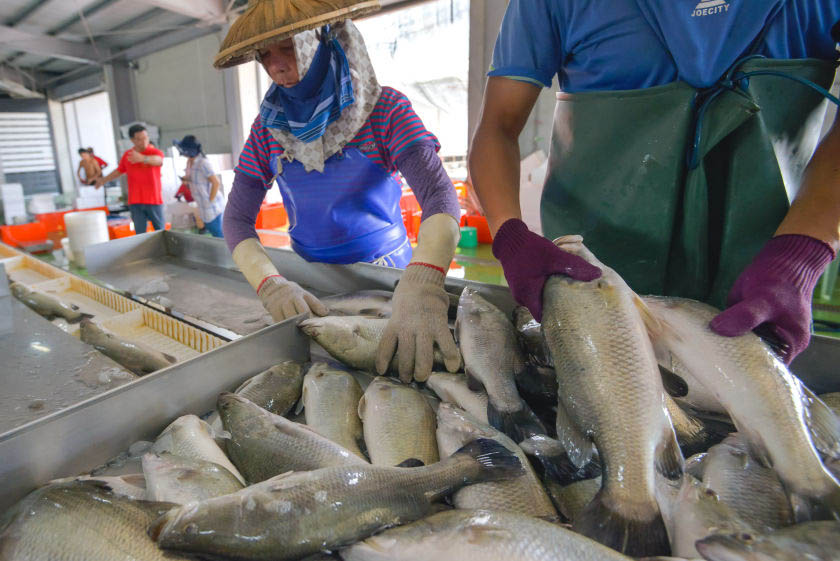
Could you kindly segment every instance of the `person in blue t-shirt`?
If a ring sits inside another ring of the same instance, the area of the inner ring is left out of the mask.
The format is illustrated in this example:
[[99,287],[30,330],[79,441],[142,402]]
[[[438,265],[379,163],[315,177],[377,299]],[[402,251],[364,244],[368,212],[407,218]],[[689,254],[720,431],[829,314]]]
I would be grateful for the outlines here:
[[[600,269],[547,240],[578,233],[599,260],[619,273],[636,292],[693,298],[729,308],[713,319],[709,327],[722,336],[737,336],[755,329],[776,343],[782,359],[789,363],[810,341],[811,303],[815,283],[840,246],[840,125],[837,121],[817,146],[830,86],[835,75],[840,18],[840,2],[817,0],[510,0],[497,40],[479,124],[470,150],[470,175],[494,235],[493,252],[501,263],[514,298],[541,320],[543,287],[549,275],[562,274],[583,282],[601,277]],[[550,87],[555,75],[560,83],[547,175],[540,206],[544,237],[531,232],[521,220],[518,138],[542,89]],[[667,540],[655,502],[630,508],[603,492],[575,523],[581,532],[633,556],[666,554]]]
[[724,336],[736,336],[758,327],[778,343],[782,357],[789,363],[809,342],[811,299],[815,283],[840,246],[840,169],[840,125],[835,124],[816,149],[825,103],[824,96],[801,81],[828,89],[834,76],[840,21],[840,3],[817,0],[671,0],[511,0],[497,39],[480,121],[470,152],[470,174],[495,237],[494,252],[502,264],[514,297],[540,318],[543,283],[549,274],[562,274],[587,281],[601,272],[529,231],[520,219],[518,138],[542,88],[549,88],[555,75],[560,82],[548,174],[541,202],[542,227],[546,238],[579,233],[601,261],[618,271],[637,292],[691,297],[729,308],[712,322],[712,329]]

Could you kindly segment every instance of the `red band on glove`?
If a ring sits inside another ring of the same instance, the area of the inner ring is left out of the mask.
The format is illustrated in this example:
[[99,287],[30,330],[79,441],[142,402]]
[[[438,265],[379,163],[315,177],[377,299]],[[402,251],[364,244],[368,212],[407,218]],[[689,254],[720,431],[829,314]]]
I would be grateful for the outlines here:
[[284,278],[282,275],[278,274],[273,274],[275,275],[270,275],[264,278],[261,282],[256,291],[258,295],[260,291],[266,281],[271,278],[275,277]]
[[437,271],[442,274],[446,275],[446,271],[442,268],[429,263],[421,262],[412,262],[407,265],[406,268],[413,266],[420,266],[429,268]]

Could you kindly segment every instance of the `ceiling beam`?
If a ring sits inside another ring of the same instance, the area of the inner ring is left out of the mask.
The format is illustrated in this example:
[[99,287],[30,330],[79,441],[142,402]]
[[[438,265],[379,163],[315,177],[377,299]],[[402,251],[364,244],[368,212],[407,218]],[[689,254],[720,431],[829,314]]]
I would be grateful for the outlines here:
[[87,63],[97,63],[99,58],[95,49],[90,44],[72,42],[50,36],[26,31],[16,28],[0,25],[0,44],[7,45],[17,50],[29,53]]
[[205,21],[218,21],[224,18],[225,11],[224,0],[139,0],[139,2],[145,4],[200,20]]
[[43,94],[35,90],[35,78],[7,65],[0,65],[0,91],[5,91],[14,97],[23,98],[43,98]]
[[5,24],[11,26],[16,26],[31,15],[40,8],[46,4],[49,0],[33,0],[33,1],[10,18],[4,22]]

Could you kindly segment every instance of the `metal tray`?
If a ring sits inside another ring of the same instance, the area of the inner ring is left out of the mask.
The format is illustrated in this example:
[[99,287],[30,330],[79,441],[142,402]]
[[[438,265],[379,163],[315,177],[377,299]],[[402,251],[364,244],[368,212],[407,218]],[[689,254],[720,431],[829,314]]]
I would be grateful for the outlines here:
[[127,450],[136,441],[153,439],[170,421],[182,414],[204,414],[213,408],[219,392],[233,389],[246,378],[284,360],[307,360],[309,355],[309,341],[295,326],[298,318],[275,325],[206,353],[152,374],[0,435],[0,513],[35,488],[55,478],[76,475],[90,470]]
[[[251,287],[237,268],[224,241],[204,236],[166,231],[160,231],[111,241],[87,247],[85,257],[89,274],[107,286],[146,304],[191,322],[227,338],[232,338],[254,332],[269,324],[270,320]],[[289,249],[266,248],[267,253],[282,274],[320,296],[367,289],[393,289],[401,275],[401,270],[365,264],[337,265],[307,262]],[[507,288],[482,284],[491,293],[491,298],[510,308]],[[446,290],[459,295],[464,286],[480,284],[448,277]],[[163,287],[164,292],[154,292]]]

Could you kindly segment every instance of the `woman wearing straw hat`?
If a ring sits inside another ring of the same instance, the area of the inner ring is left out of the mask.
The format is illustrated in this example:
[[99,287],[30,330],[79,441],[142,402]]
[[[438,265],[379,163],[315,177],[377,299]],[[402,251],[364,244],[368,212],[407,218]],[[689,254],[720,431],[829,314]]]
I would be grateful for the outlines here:
[[[222,69],[256,58],[274,82],[265,97],[239,160],[224,217],[224,234],[235,261],[276,322],[307,311],[324,316],[328,310],[314,295],[281,276],[259,243],[254,223],[267,189],[277,182],[289,217],[292,248],[308,261],[342,264],[365,262],[406,269],[393,297],[393,315],[381,340],[376,367],[383,374],[396,352],[401,379],[425,379],[431,371],[434,344],[442,350],[448,370],[456,371],[461,361],[446,321],[449,299],[444,289],[444,278],[458,242],[460,211],[454,187],[436,154],[439,147],[436,137],[426,130],[404,94],[378,84],[361,35],[350,19],[379,9],[378,0],[251,0],[248,9],[232,26],[213,64]],[[397,171],[407,180],[424,211],[416,248],[412,253],[400,212],[401,185]]]

